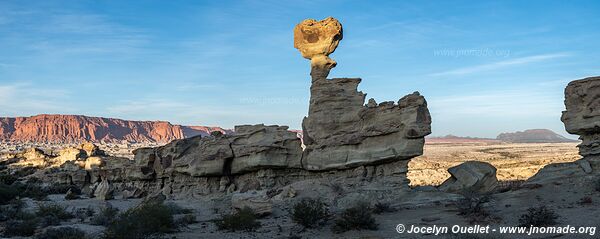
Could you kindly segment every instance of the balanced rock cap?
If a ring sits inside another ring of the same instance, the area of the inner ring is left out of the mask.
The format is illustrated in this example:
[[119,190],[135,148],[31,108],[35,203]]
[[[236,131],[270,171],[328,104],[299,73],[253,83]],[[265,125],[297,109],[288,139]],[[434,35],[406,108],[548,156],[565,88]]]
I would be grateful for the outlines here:
[[338,20],[332,17],[327,18],[319,21],[312,19],[307,19],[298,24],[294,29],[294,47],[298,49],[304,58],[311,60],[311,67],[323,67],[332,68],[336,66],[336,62],[327,56],[334,52],[343,37],[342,25]]

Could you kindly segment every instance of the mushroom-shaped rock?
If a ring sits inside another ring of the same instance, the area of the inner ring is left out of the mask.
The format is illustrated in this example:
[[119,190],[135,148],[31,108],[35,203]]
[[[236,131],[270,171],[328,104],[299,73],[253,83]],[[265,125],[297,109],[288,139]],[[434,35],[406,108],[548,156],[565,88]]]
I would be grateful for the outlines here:
[[330,17],[319,21],[312,19],[307,19],[303,21],[294,28],[294,47],[298,49],[304,58],[311,60],[311,67],[322,67],[331,68],[335,67],[336,63],[335,61],[328,57],[328,55],[334,52],[343,36],[341,23],[334,18]]
[[486,193],[494,191],[498,185],[498,181],[496,175],[496,168],[489,163],[474,161],[469,161],[450,168],[447,170],[452,176],[439,186],[439,190],[454,193],[467,192],[482,193]]
[[565,126],[566,131],[570,133],[579,135],[582,142],[579,146],[579,153],[587,159],[594,161],[599,161],[600,149],[600,77],[597,76],[573,81],[569,83],[565,90],[565,99],[564,103],[566,108],[562,113],[561,119]]

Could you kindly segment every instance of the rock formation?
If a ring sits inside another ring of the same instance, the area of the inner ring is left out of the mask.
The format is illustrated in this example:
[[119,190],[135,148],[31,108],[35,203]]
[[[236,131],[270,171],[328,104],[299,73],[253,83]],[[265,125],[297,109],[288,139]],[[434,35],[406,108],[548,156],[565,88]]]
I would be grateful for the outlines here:
[[178,140],[164,146],[156,148],[143,148],[135,151],[135,163],[141,168],[139,178],[143,179],[155,175],[159,178],[173,173],[180,173],[196,177],[217,176],[225,176],[258,170],[266,168],[301,168],[300,161],[302,153],[300,145],[300,139],[296,137],[296,134],[287,130],[289,128],[282,126],[267,126],[262,125],[244,125],[235,127],[235,133],[229,134],[216,134],[206,137],[198,136],[186,139]]
[[439,186],[439,189],[446,192],[457,193],[463,192],[484,193],[489,193],[494,191],[498,185],[498,181],[496,175],[496,168],[488,163],[476,161],[469,161],[453,167],[449,168],[448,171],[452,176]]
[[160,121],[131,121],[118,119],[72,115],[37,115],[32,117],[0,118],[0,141],[27,142],[43,142],[66,143],[87,141],[98,142],[102,141],[109,142],[125,141],[134,142],[161,142],[165,143],[178,139],[200,135],[206,136],[215,131],[226,132],[224,129],[217,127],[193,126],[187,126],[173,125],[168,122]]
[[590,77],[584,79],[576,80],[569,83],[565,90],[565,100],[564,102],[567,110],[563,111],[561,119],[565,125],[567,132],[579,135],[582,142],[579,146],[580,155],[587,159],[594,160],[600,160],[600,77]]
[[[311,44],[304,45],[296,43],[303,56],[311,59],[312,67],[311,74],[312,78],[311,93],[308,117],[303,119],[303,141],[306,146],[302,162],[305,169],[312,170],[320,170],[341,169],[365,165],[382,163],[388,161],[407,159],[421,155],[425,136],[431,133],[430,125],[431,121],[425,98],[417,92],[403,97],[396,103],[392,101],[376,104],[374,99],[370,99],[368,104],[364,106],[366,94],[357,91],[361,78],[345,78],[327,79],[330,70],[336,64],[315,64],[314,58],[308,57],[313,55],[304,52],[312,52]],[[341,25],[334,19],[328,18],[319,22],[312,20],[305,20],[297,26],[295,32],[295,43],[301,39],[320,39],[312,41],[317,45],[330,44],[336,47],[341,38]],[[330,47],[331,51],[324,52],[333,52],[335,47]],[[339,32],[340,38],[335,37]]]
[[298,49],[304,58],[311,60],[311,67],[322,67],[331,68],[335,67],[336,63],[335,61],[328,57],[328,55],[334,52],[343,37],[342,26],[337,20],[331,17],[326,18],[326,19],[319,21],[312,19],[307,19],[303,21],[294,28],[294,47]]
[[[86,194],[105,199],[112,198],[113,194],[125,198],[147,196],[193,197],[217,192],[236,193],[232,200],[232,204],[239,207],[250,206],[265,214],[270,213],[269,198],[284,192],[271,191],[268,197],[253,194],[252,191],[280,188],[302,180],[332,178],[344,178],[344,182],[358,183],[374,180],[400,192],[408,189],[407,171],[408,159],[422,154],[425,135],[429,134],[431,120],[424,97],[417,92],[403,97],[397,102],[370,103],[364,106],[365,94],[357,91],[360,78],[327,79],[328,72],[335,64],[326,56],[335,50],[342,36],[341,24],[331,17],[322,21],[306,20],[296,27],[295,45],[300,49],[304,57],[310,58],[312,63],[312,81],[309,113],[303,122],[303,138],[306,148],[304,152],[296,132],[289,131],[287,126],[244,125],[235,127],[235,131],[227,134],[217,131],[207,135],[175,140],[163,146],[154,148],[142,148],[134,151],[134,160],[97,155],[97,150],[88,144],[61,152],[60,156],[44,160],[60,164],[51,177],[51,181],[79,185]],[[145,137],[141,130],[134,134],[126,129],[120,137]],[[164,139],[163,134],[155,139]]]

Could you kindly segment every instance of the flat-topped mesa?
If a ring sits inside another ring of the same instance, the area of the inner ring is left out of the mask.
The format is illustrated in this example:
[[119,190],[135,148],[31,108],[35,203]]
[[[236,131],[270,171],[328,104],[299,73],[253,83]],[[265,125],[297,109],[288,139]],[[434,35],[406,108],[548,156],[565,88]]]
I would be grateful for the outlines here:
[[579,154],[588,159],[594,159],[600,161],[600,77],[590,77],[584,79],[576,80],[569,83],[565,90],[565,102],[566,110],[562,112],[561,120],[565,125],[566,131],[570,133],[579,135],[582,142],[579,146]]
[[[334,50],[341,39],[341,24],[332,17],[319,22],[311,19],[304,21],[295,28],[295,46],[300,49],[303,56],[311,59],[311,70],[312,84],[310,90],[311,95],[308,116],[303,119],[303,141],[306,146],[302,160],[303,167],[308,170],[322,170],[343,169],[366,165],[382,164],[387,162],[413,158],[423,154],[424,137],[431,133],[431,119],[425,98],[417,92],[403,97],[397,102],[384,102],[377,104],[373,98],[365,105],[365,94],[357,90],[361,78],[343,78],[327,79],[330,69],[336,65],[326,61],[316,60],[315,55],[306,54],[316,48],[315,52],[325,56]],[[299,39],[321,47],[312,48],[312,44],[302,45],[298,44]],[[338,29],[339,31],[325,31],[331,29]]]
[[330,69],[336,66],[336,62],[327,56],[334,52],[343,37],[342,26],[339,21],[331,17],[327,18],[319,21],[312,19],[307,19],[303,21],[294,28],[294,47],[298,49],[304,58],[311,60],[311,67],[321,67]]

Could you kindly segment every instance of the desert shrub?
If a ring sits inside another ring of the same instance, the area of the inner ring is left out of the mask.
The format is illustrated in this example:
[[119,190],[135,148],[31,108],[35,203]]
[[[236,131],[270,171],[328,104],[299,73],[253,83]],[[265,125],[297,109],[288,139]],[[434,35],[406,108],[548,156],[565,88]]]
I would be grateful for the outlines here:
[[344,210],[335,221],[335,223],[332,229],[335,233],[340,233],[351,230],[375,230],[379,227],[372,214],[372,210],[369,204],[365,202],[360,202],[355,205],[351,207]]
[[344,194],[344,190],[345,191],[343,187],[340,183],[336,182],[333,182],[329,184],[330,187],[335,194],[340,195]]
[[61,221],[73,218],[75,216],[69,212],[63,207],[59,205],[55,204],[38,204],[38,208],[36,212],[35,211],[36,220],[38,220],[40,226],[43,227],[51,226],[55,225],[59,225]]
[[215,221],[215,223],[219,230],[236,231],[253,231],[258,228],[261,227],[261,223],[258,221],[256,216],[253,211],[249,208],[245,208],[233,214],[229,215],[224,215],[219,219]]
[[11,185],[12,188],[18,192],[18,196],[21,197],[26,197],[31,198],[38,201],[45,200],[48,194],[37,184],[31,183],[26,183],[16,182]]
[[93,217],[95,213],[94,209],[90,206],[86,208],[77,208],[74,212],[74,216],[82,222],[83,222],[88,218]]
[[189,225],[197,222],[196,217],[196,216],[192,214],[186,214],[180,217],[175,220],[175,224],[180,227]]
[[461,215],[468,219],[469,219],[470,223],[475,223],[483,221],[491,215],[487,212],[484,207],[485,203],[489,202],[490,196],[486,194],[481,194],[475,193],[471,191],[466,191],[462,193],[463,198],[456,202],[456,206],[459,212],[459,215]]
[[74,218],[74,215],[66,210],[65,208],[59,205],[55,204],[39,204],[36,212],[36,216],[41,217],[51,217],[56,218],[60,220],[64,220]]
[[307,228],[311,228],[323,225],[329,217],[329,212],[326,204],[319,199],[304,198],[299,202],[294,205],[292,211],[291,215],[293,221]]
[[191,209],[181,207],[178,205],[174,203],[168,203],[166,204],[165,204],[171,211],[174,214],[189,214],[193,213],[193,210]]
[[520,226],[531,226],[531,225],[539,227],[556,225],[559,217],[553,210],[545,206],[538,207],[532,207],[528,209],[526,214],[521,215],[519,220]]
[[35,220],[13,220],[6,221],[5,225],[4,236],[9,237],[19,236],[28,237],[34,235],[35,231],[37,228],[37,224]]
[[10,174],[4,173],[0,173],[0,183],[4,184],[9,185],[13,184],[18,178]]
[[381,214],[387,212],[393,212],[397,210],[392,207],[391,207],[389,203],[379,202],[378,202],[374,205],[373,209],[373,213],[377,214]]
[[73,227],[61,227],[57,228],[49,228],[45,230],[41,233],[36,235],[35,238],[38,239],[82,239],[86,237],[86,233],[81,230]]
[[29,213],[22,210],[24,207],[25,203],[20,199],[13,199],[5,205],[0,206],[0,221],[6,221],[11,219],[20,220],[29,220],[35,218],[35,215]]
[[15,188],[13,186],[2,183],[0,183],[0,205],[2,205],[6,204],[18,196],[19,196],[19,191]]
[[19,182],[14,182],[13,184],[9,185],[0,182],[0,205],[6,204],[13,199],[17,197],[26,197],[31,198],[37,200],[46,200],[47,195],[38,185],[34,184],[27,184]]
[[109,225],[105,233],[105,238],[116,239],[138,239],[146,238],[150,236],[156,236],[173,231],[176,229],[172,211],[168,207],[161,203],[153,202],[142,203],[139,207],[132,208],[121,214],[114,220]]
[[586,196],[582,198],[581,198],[579,203],[582,204],[591,204],[593,201],[591,197],[587,196]]
[[42,180],[39,178],[35,177],[31,177],[29,178],[25,181],[29,184],[38,184],[42,183]]
[[36,172],[39,169],[36,167],[24,167],[15,171],[14,174],[17,178],[21,178],[27,176],[28,176]]
[[108,206],[99,211],[99,212],[92,217],[91,222],[92,225],[98,225],[107,226],[111,224],[117,217],[119,213],[118,209],[113,207],[109,204]]

